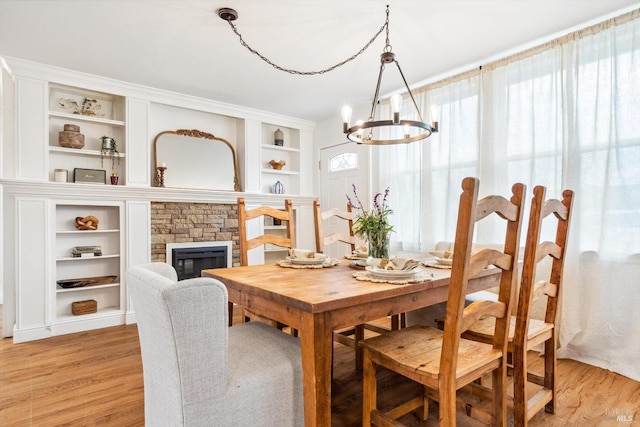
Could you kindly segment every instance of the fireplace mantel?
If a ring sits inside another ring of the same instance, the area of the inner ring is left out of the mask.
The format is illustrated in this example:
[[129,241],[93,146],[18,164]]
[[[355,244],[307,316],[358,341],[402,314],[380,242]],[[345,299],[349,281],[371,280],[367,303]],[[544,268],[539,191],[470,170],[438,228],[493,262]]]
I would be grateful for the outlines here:
[[76,183],[56,183],[30,182],[11,180],[0,180],[0,184],[4,189],[5,193],[15,196],[56,198],[67,199],[128,201],[126,200],[165,202],[183,202],[204,203],[237,204],[237,197],[244,197],[247,204],[266,205],[279,205],[286,199],[291,199],[294,205],[303,205],[312,204],[316,197],[308,196],[281,194],[272,194],[195,189],[144,187],[74,184]]

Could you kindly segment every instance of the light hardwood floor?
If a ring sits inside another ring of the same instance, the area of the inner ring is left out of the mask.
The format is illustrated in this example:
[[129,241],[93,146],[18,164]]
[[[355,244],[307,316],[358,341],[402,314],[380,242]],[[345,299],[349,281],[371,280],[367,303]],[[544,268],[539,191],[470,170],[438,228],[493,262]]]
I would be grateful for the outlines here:
[[[128,325],[68,335],[15,345],[11,339],[0,339],[0,426],[144,426],[142,367],[136,325]],[[560,360],[558,408],[556,415],[538,413],[529,424],[533,426],[613,426],[622,427],[640,425],[640,383],[611,372],[570,360]],[[353,351],[336,344],[332,401],[332,426],[359,426],[361,418],[361,374],[353,370]],[[381,401],[392,406],[400,395],[417,392],[415,385],[382,371],[379,378],[381,386]],[[410,414],[402,420],[412,426],[435,425],[437,410],[433,407],[429,422],[421,423]],[[476,426],[480,424],[459,413],[458,426]],[[615,415],[625,415],[628,421],[617,421]],[[533,365],[540,362],[532,355]]]

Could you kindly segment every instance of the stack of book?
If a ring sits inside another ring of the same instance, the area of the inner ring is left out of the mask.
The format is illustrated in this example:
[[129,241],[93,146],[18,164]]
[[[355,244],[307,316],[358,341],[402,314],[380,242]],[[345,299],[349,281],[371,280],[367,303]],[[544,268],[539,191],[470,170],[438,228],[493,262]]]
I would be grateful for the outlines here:
[[77,246],[72,248],[71,253],[71,257],[86,257],[101,256],[102,254],[101,246]]

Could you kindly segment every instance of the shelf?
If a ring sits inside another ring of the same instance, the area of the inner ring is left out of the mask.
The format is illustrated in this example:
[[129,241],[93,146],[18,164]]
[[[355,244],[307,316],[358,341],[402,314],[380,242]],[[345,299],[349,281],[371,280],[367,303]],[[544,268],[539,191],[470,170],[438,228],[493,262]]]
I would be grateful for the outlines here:
[[106,229],[102,230],[98,229],[99,230],[59,230],[55,232],[58,234],[83,234],[85,235],[97,233],[117,233],[121,231],[118,229]]
[[301,151],[297,148],[281,146],[265,144],[260,145],[263,149],[267,149],[277,151],[300,152],[298,151]]
[[90,123],[104,124],[109,126],[124,127],[125,123],[124,121],[108,119],[78,114],[73,114],[53,111],[49,111],[49,116],[55,118],[59,118]]
[[120,307],[106,307],[104,308],[98,308],[97,312],[95,313],[79,315],[67,314],[59,314],[57,317],[58,322],[62,323],[70,321],[84,321],[89,319],[102,317],[107,315],[111,315],[120,314],[121,312]]
[[[101,151],[97,150],[78,149],[61,147],[55,146],[49,146],[49,152],[56,152],[60,153],[78,155],[94,156],[101,157]],[[119,156],[121,159],[126,157],[125,153],[120,152]]]
[[264,252],[267,253],[284,252],[288,251],[288,249],[265,249]]
[[88,257],[64,257],[58,258],[57,257],[56,262],[61,261],[72,261],[76,262],[81,261],[95,260],[104,259],[109,259],[118,258],[121,256],[118,254],[111,254],[109,255],[94,256]]
[[117,287],[121,285],[118,281],[113,283],[101,285],[72,288],[60,288],[56,287],[56,292],[58,293],[79,292],[88,291],[113,287]]
[[[67,177],[66,182],[72,182],[74,169],[104,170],[108,177],[114,171],[118,176],[118,185],[126,185],[126,163],[127,131],[125,118],[126,114],[126,100],[124,96],[99,92],[91,90],[49,83],[49,106],[47,115],[48,125],[48,132],[49,182],[56,182],[55,169],[67,170]],[[61,134],[68,123],[80,127],[79,131],[84,137],[84,146],[78,149],[60,145]],[[102,139],[105,135],[113,138],[117,143],[119,154],[116,159],[101,153]],[[107,178],[105,184],[111,181]]]
[[[75,200],[56,203],[52,208],[54,218],[52,226],[52,238],[54,242],[51,265],[51,277],[56,279],[50,285],[52,302],[51,307],[53,327],[58,333],[76,332],[80,329],[91,329],[105,325],[102,318],[112,318],[106,324],[122,322],[117,316],[122,314],[125,306],[122,277],[124,273],[123,244],[124,202],[95,201],[89,200],[85,201]],[[75,301],[95,300],[98,308],[96,314],[72,315],[72,306]],[[92,283],[100,283],[93,286],[71,287],[62,287],[57,284],[59,280],[73,281],[77,278],[99,278],[109,276],[109,280]],[[103,255],[95,256],[77,257],[71,256],[71,251],[74,246],[100,246]],[[102,227],[95,230],[80,230],[75,227],[77,217],[84,217],[89,215],[96,217]]]
[[284,225],[265,225],[264,228],[266,230],[285,230],[288,228]]
[[270,252],[287,252],[290,250],[287,248],[280,247],[273,245],[268,245],[270,244],[266,245],[265,244],[264,251],[265,253]]
[[[301,186],[300,179],[302,175],[301,170],[306,166],[301,163],[302,154],[307,150],[303,150],[300,138],[301,130],[273,123],[261,123],[261,139],[259,156],[260,164],[260,191],[263,193],[272,193],[274,184],[279,180],[283,185],[287,194],[299,194]],[[283,134],[283,145],[274,145],[275,137],[274,133],[279,129]],[[286,162],[284,168],[280,170],[274,169],[269,166],[271,161],[279,162],[280,161]]]
[[296,176],[300,174],[300,172],[298,171],[286,171],[280,170],[268,169],[264,168],[263,170],[262,168],[262,173],[278,175],[289,175]]

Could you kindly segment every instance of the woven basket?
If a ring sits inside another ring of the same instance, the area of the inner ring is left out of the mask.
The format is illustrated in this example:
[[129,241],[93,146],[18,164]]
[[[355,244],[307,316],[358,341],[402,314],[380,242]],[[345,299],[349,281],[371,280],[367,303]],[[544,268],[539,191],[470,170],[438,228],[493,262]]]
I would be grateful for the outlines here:
[[83,301],[77,301],[72,303],[72,315],[79,315],[95,313],[97,312],[97,300],[85,300]]

